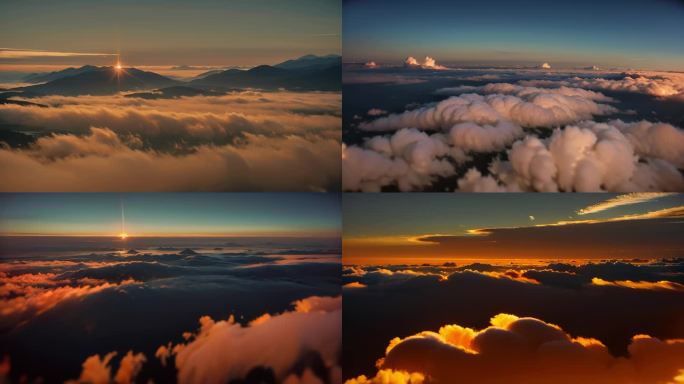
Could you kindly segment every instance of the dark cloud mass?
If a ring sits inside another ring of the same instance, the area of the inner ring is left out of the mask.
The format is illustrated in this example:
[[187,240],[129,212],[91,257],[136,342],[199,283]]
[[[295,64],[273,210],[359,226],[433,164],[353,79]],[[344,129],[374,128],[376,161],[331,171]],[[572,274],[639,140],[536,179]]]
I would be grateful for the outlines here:
[[[57,251],[52,252],[31,246],[31,242],[4,238],[2,247],[24,256],[4,255],[0,268],[0,320],[0,354],[10,358],[9,379],[18,381],[21,376],[31,380],[43,379],[48,382],[136,382],[152,380],[156,382],[228,382],[261,375],[272,375],[279,382],[341,382],[340,356],[341,342],[340,254],[335,240],[318,239],[238,241],[215,239],[182,239],[166,247],[163,239],[147,239],[134,249],[97,250],[97,243],[87,238],[51,240]],[[211,359],[228,355],[214,353],[218,349],[224,350],[228,344],[240,352],[241,360],[217,361]]]
[[639,383],[672,382],[684,367],[684,310],[684,264],[681,259],[610,261],[588,263],[535,261],[504,264],[472,264],[360,266],[346,266],[343,272],[345,285],[355,283],[356,287],[344,289],[344,376],[352,383],[398,383],[453,382],[454,378],[467,382],[512,383],[576,382],[580,380],[603,383],[619,381]]

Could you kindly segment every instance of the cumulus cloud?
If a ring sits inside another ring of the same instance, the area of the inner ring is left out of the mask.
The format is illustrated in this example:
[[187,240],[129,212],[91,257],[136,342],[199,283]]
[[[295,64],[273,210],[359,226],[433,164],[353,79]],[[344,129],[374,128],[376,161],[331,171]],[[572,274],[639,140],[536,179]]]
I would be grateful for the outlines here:
[[637,204],[654,200],[664,197],[673,195],[668,193],[654,192],[643,192],[639,193],[634,193],[619,195],[581,209],[576,213],[579,215],[591,214],[611,209],[617,207],[628,205]]
[[615,112],[615,108],[609,105],[598,103],[594,100],[574,95],[568,96],[561,93],[543,92],[537,93],[529,93],[518,96],[498,94],[485,95],[467,94],[451,97],[435,104],[397,114],[393,114],[368,122],[361,123],[360,128],[367,131],[388,131],[411,127],[433,130],[446,129],[458,123],[465,122],[473,122],[479,124],[495,124],[501,121],[508,121],[526,127],[553,127]]
[[670,163],[680,169],[684,169],[684,130],[667,123],[654,123],[643,120],[638,122],[628,123],[618,120],[614,120],[608,123],[613,125],[623,133],[630,141],[634,148],[636,153],[642,156],[662,159]]
[[444,158],[451,154],[444,135],[438,134],[429,135],[415,129],[403,129],[390,136],[377,136],[365,142],[364,147],[352,146],[347,147],[343,145],[342,154],[343,173],[342,177],[343,189],[348,190],[379,191],[383,186],[396,185],[403,191],[408,191],[429,185],[440,175],[444,176],[454,174],[454,167]]
[[309,379],[337,383],[341,382],[341,375],[339,369],[339,355],[341,348],[341,297],[317,297],[313,296],[296,302],[294,310],[275,315],[265,314],[243,327],[231,317],[227,320],[216,321],[206,316],[200,319],[201,328],[196,333],[187,335],[188,342],[172,346],[164,345],[159,348],[156,355],[166,360],[170,355],[175,355],[175,364],[178,370],[178,383],[224,383],[234,379],[242,379],[255,367],[265,367],[272,370],[277,381],[305,382],[306,370],[301,377],[297,374],[293,376],[297,363],[313,352],[321,360],[327,370],[326,377],[313,376],[309,370]]
[[121,384],[127,384],[134,383],[137,376],[146,360],[145,354],[141,353],[134,354],[133,351],[129,351],[120,361],[119,368],[113,378],[111,375],[111,368],[110,363],[117,353],[112,351],[101,358],[99,355],[94,355],[87,358],[82,365],[82,371],[78,379],[67,381],[68,384],[108,384],[112,383]]
[[436,91],[437,94],[443,94],[447,95],[456,94],[460,94],[468,92],[477,92],[487,94],[508,94],[523,97],[528,97],[543,94],[557,94],[565,96],[573,96],[594,101],[607,102],[611,102],[615,100],[601,93],[572,87],[562,86],[555,88],[541,88],[529,86],[524,86],[508,83],[491,83],[480,87],[468,86],[463,86],[446,88],[442,88]]
[[[422,172],[417,182],[398,182],[411,173],[411,168],[392,162],[397,156],[370,144],[377,138],[380,143],[386,136],[366,139],[362,145],[347,145],[343,151],[355,155],[343,157],[343,172],[355,176],[366,172],[373,181],[367,185],[362,181],[343,184],[343,189],[375,191],[388,186],[397,187],[403,191],[424,189],[439,180],[458,174],[460,178],[445,188],[466,191],[492,192],[515,191],[606,191],[621,192],[684,191],[684,129],[667,123],[645,121],[626,122],[621,120],[595,121],[599,117],[618,113],[616,99],[588,89],[614,89],[607,85],[620,81],[619,87],[638,87],[633,90],[658,94],[673,94],[684,81],[678,74],[645,74],[625,75],[623,79],[573,78],[566,80],[523,80],[516,83],[492,83],[481,86],[462,86],[438,89],[435,93],[452,96],[444,100],[359,123],[359,130],[370,132],[389,132],[410,129],[436,132],[448,147],[448,155],[435,155],[451,164],[454,170],[438,167],[430,176]],[[488,167],[483,167],[476,153],[501,154],[490,158]],[[406,60],[408,65],[421,65],[411,57]],[[549,138],[541,129],[555,129]],[[359,170],[365,161],[372,170]],[[508,156],[500,156],[505,149]],[[669,87],[675,91],[665,91]]]
[[481,125],[471,122],[466,122],[455,124],[450,128],[449,135],[452,145],[467,152],[490,152],[502,150],[523,135],[523,130],[519,125],[506,121],[500,121],[493,125],[485,124]]
[[422,63],[418,62],[416,58],[410,56],[405,60],[404,65],[409,68],[416,68],[427,69],[440,70],[447,69],[446,67],[437,64],[435,59],[427,55]]
[[[622,382],[643,383],[668,382],[679,374],[684,353],[684,339],[662,340],[645,335],[634,335],[628,349],[628,357],[615,357],[599,340],[585,337],[573,337],[558,326],[533,317],[521,317],[502,313],[492,317],[490,327],[478,330],[454,324],[441,327],[438,332],[426,331],[404,338],[396,338],[390,341],[383,359],[378,362],[378,368],[402,372],[417,372],[435,382],[449,382],[455,379],[466,382],[509,383],[573,383],[589,380],[593,383],[607,383]],[[349,382],[369,382],[362,377]],[[397,382],[406,382],[405,375],[400,375]],[[530,367],[534,367],[534,375],[530,375]],[[392,383],[391,379],[379,382]]]
[[[614,152],[622,154],[610,160],[615,164],[624,161],[624,174],[634,175],[636,180],[631,186],[632,191],[639,188],[657,190],[664,184],[675,190],[680,182],[676,171],[666,164],[654,160],[646,164],[638,164],[633,157],[637,137],[648,136],[654,144],[648,145],[648,140],[643,141],[637,154],[669,158],[679,157],[678,141],[663,143],[681,133],[676,127],[669,126],[653,128],[643,121],[639,128],[617,121],[611,123],[618,132],[610,133],[597,123],[591,126],[591,122],[579,123],[584,119],[615,112],[615,108],[602,102],[613,101],[601,93],[566,87],[551,89],[528,87],[505,83],[499,83],[476,87],[463,87],[440,90],[445,93],[461,93],[465,88],[487,94],[462,94],[419,108],[361,123],[358,128],[367,131],[399,131],[403,137],[409,131],[416,137],[421,134],[417,129],[444,132],[431,135],[422,134],[423,150],[428,148],[428,142],[442,141],[445,145],[432,146],[435,151],[424,151],[426,158],[436,160],[441,157],[445,165],[429,169],[422,167],[417,178],[413,171],[416,167],[405,161],[395,161],[402,157],[387,144],[392,137],[378,136],[366,140],[362,147],[348,146],[343,147],[343,189],[348,190],[360,190],[375,191],[387,185],[396,185],[403,191],[419,189],[434,182],[436,178],[455,174],[455,168],[448,169],[449,163],[463,163],[469,160],[471,153],[489,153],[502,151],[525,135],[526,128],[543,127],[549,128],[573,122],[600,134],[622,148]],[[505,181],[496,175],[497,171],[510,173],[512,161],[501,163],[495,160],[491,165],[493,175],[482,175],[478,170],[469,170],[458,182],[460,189],[473,191],[562,190],[555,179],[558,169],[543,140],[532,136],[525,140],[537,140],[514,145],[510,152],[520,154],[515,164],[517,174],[534,159],[535,173],[540,180],[518,183],[516,175],[507,175]],[[554,139],[560,143],[580,140],[572,132],[575,128],[568,127],[553,136],[566,135],[567,139]],[[600,145],[602,152],[610,152],[608,142]],[[536,155],[525,154],[524,147],[534,151]],[[623,132],[629,132],[633,139],[628,140]],[[608,156],[603,156],[598,161],[608,160]],[[613,183],[605,187],[609,189],[617,185]],[[526,178],[528,171],[521,171]]]
[[[652,157],[651,147],[635,146],[635,139],[630,139],[629,133],[636,126],[644,126],[643,123],[626,124],[619,121],[600,123],[588,121],[577,125],[555,130],[549,139],[545,140],[530,136],[514,143],[508,153],[509,161],[494,164],[491,168],[493,178],[499,181],[495,185],[490,182],[480,180],[472,175],[463,182],[470,184],[484,183],[491,184],[493,188],[517,189],[549,192],[564,191],[588,192],[595,191],[684,191],[684,178],[674,165],[662,159]],[[671,126],[662,131],[669,135],[678,129]],[[668,156],[675,153],[667,151]]]

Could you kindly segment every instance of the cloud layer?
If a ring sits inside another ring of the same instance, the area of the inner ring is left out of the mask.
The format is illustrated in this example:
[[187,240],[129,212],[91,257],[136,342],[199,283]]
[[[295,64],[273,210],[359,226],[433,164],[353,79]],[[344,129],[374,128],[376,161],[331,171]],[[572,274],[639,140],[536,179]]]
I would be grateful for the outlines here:
[[[408,71],[382,72],[384,79],[372,88],[381,95],[384,89],[397,95],[376,101],[371,110],[388,110],[388,115],[359,115],[349,126],[353,140],[345,140],[343,151],[343,189],[350,191],[376,191],[385,189],[407,191],[438,191],[447,190],[475,192],[538,191],[588,192],[593,191],[635,192],[684,191],[684,158],[684,130],[680,127],[675,105],[684,87],[684,78],[675,73],[597,73],[584,70],[548,72],[537,69],[499,69],[485,70],[452,69],[438,73],[417,71],[409,80],[425,83],[418,86],[397,82]],[[423,157],[445,165],[428,169],[414,162],[403,153],[388,151],[379,142],[391,140],[398,132],[417,130],[428,135],[419,142],[442,141],[447,147],[428,151],[428,144],[420,145]],[[634,92],[661,98],[651,104],[648,100],[635,104],[637,96],[621,94],[615,91]],[[378,75],[359,69],[349,75],[373,77]],[[362,101],[350,103],[352,108],[362,105]],[[397,103],[398,98],[405,102],[403,108]],[[360,90],[372,87],[359,85]],[[364,104],[364,112],[371,106]],[[434,91],[425,91],[434,85]]]
[[[0,265],[0,355],[12,358],[8,378],[17,382],[24,376],[29,381],[62,382],[69,379],[79,382],[168,382],[182,373],[191,383],[194,369],[209,381],[226,373],[204,363],[212,362],[210,356],[225,356],[211,351],[232,345],[237,354],[230,365],[219,362],[233,378],[242,380],[255,375],[277,375],[279,382],[340,382],[341,298],[339,239],[223,238],[129,238],[126,242],[100,238],[39,238],[2,238],[3,261]],[[161,345],[169,348],[164,364],[154,356]],[[195,328],[199,318],[202,326],[197,332],[183,332]]]
[[[571,336],[560,327],[532,317],[521,317],[502,313],[492,317],[490,327],[478,330],[454,324],[441,327],[438,332],[425,331],[409,337],[392,339],[387,348],[385,357],[377,363],[379,368],[403,372],[413,372],[427,376],[430,382],[543,383],[575,383],[588,380],[593,383],[606,383],[625,382],[646,384],[672,381],[679,373],[684,356],[684,339],[662,340],[645,335],[634,335],[628,348],[629,357],[616,357],[597,339]],[[408,382],[401,376],[397,382],[391,379],[385,383]],[[367,382],[363,379],[359,380],[351,379],[348,384]]]
[[240,92],[223,96],[152,100],[122,96],[44,97],[30,100],[35,103],[47,105],[47,108],[10,104],[0,105],[0,123],[36,128],[41,132],[34,144],[20,148],[0,148],[0,159],[9,166],[0,171],[0,177],[11,182],[3,183],[3,191],[84,191],[121,190],[134,191],[249,190],[310,191],[333,190],[339,186],[339,158],[340,96],[333,94]]
[[[684,319],[684,312],[674,304],[682,300],[682,259],[587,262],[522,261],[510,258],[497,263],[448,262],[441,264],[407,264],[367,266],[349,265],[344,268],[344,281],[357,283],[364,286],[345,290],[344,352],[345,376],[353,383],[395,383],[451,382],[458,377],[464,382],[519,383],[577,382],[583,379],[590,382],[631,382],[638,383],[671,382],[679,372],[684,351],[684,334],[679,327],[671,327]],[[496,315],[504,312],[520,315]]]
[[622,74],[621,78],[616,79],[612,78],[593,77],[587,78],[579,77],[575,77],[565,80],[550,81],[546,80],[539,81],[535,80],[525,80],[518,82],[522,85],[564,85],[582,88],[629,92],[642,93],[658,97],[670,97],[681,98],[684,93],[684,76],[680,73],[672,73],[635,71],[637,72]]

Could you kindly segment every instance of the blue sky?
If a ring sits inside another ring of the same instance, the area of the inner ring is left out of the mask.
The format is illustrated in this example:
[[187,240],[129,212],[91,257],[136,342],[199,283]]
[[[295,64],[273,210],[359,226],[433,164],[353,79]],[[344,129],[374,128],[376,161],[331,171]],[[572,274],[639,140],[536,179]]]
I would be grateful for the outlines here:
[[334,235],[340,232],[341,219],[339,195],[335,194],[279,193],[143,193],[122,194],[0,194],[0,234],[118,235],[121,227],[121,204],[124,204],[126,232],[131,236],[148,235],[292,235],[296,236],[325,235]]
[[436,193],[413,193],[409,194],[344,194],[344,237],[374,237],[444,233],[463,234],[469,229],[484,228],[523,227],[554,223],[565,220],[608,219],[626,215],[639,214],[684,205],[684,195],[668,195],[638,203],[619,206],[589,214],[577,215],[578,210],[603,202],[621,195],[600,193],[540,194],[530,193],[492,194],[487,193],[461,194]]
[[509,1],[505,0],[449,1],[435,0],[398,2],[389,0],[344,1],[343,10],[343,50],[346,61],[361,61],[398,62],[408,56],[422,57],[429,55],[444,63],[451,62],[468,64],[523,65],[547,61],[554,66],[582,66],[625,67],[651,69],[684,70],[684,2],[672,0],[629,0],[613,1],[567,0],[553,1],[529,0]]

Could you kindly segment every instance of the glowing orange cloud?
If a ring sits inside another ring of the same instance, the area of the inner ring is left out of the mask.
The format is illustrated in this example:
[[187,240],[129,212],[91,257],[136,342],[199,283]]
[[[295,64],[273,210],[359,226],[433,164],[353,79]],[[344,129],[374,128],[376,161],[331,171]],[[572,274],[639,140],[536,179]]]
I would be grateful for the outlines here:
[[14,326],[51,309],[63,302],[100,292],[104,290],[138,283],[131,279],[123,281],[117,284],[90,279],[84,279],[76,281],[58,280],[55,274],[44,273],[34,274],[24,274],[9,276],[5,272],[0,272],[0,315],[0,325],[7,326]]
[[[213,383],[221,383],[243,378],[254,367],[260,366],[272,368],[278,382],[321,382],[321,379],[305,371],[300,375],[292,372],[292,368],[304,352],[316,351],[320,355],[329,372],[325,382],[338,383],[342,381],[341,370],[338,363],[341,346],[342,306],[342,297],[323,297],[313,296],[293,302],[294,310],[275,315],[265,314],[244,326],[236,322],[232,315],[228,320],[215,321],[207,316],[200,318],[200,329],[195,333],[183,334],[187,342],[175,345],[169,344],[160,346],[155,354],[164,365],[175,354],[175,364],[178,370],[177,380],[180,384],[204,382]],[[306,381],[307,377],[316,380]]]
[[646,192],[642,193],[632,193],[617,196],[579,210],[576,214],[581,215],[590,214],[614,208],[615,207],[640,203],[649,201],[670,195],[674,193]]
[[343,287],[346,288],[363,288],[368,287],[364,284],[359,282],[354,281],[356,282],[351,282],[344,285]]
[[388,345],[384,358],[377,362],[379,372],[372,378],[361,376],[347,381],[347,384],[397,384],[422,383],[425,378],[429,378],[430,382],[461,382],[468,383],[485,382],[491,384],[541,384],[545,383],[564,384],[587,382],[594,384],[625,383],[668,383],[680,376],[684,363],[684,339],[660,340],[647,335],[637,335],[632,338],[627,357],[614,357],[600,340],[583,337],[572,337],[557,325],[533,318],[502,313],[492,317],[489,328],[478,330],[454,324],[441,327],[437,332],[426,331],[404,338],[394,338]]
[[629,288],[634,289],[659,290],[667,290],[684,291],[684,284],[664,280],[655,282],[623,280],[619,281],[608,281],[600,278],[594,277],[591,283],[598,286],[612,286]]

